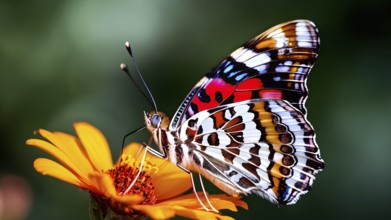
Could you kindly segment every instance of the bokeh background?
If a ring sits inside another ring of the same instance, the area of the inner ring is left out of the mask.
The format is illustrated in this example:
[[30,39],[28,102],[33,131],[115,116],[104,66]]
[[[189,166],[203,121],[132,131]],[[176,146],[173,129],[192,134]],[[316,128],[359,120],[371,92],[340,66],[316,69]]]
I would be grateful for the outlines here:
[[[142,111],[152,109],[118,67],[121,62],[130,63],[123,45],[125,41],[131,41],[138,64],[156,99],[159,108],[171,116],[194,84],[213,66],[243,43],[270,27],[288,20],[303,18],[313,20],[320,30],[321,42],[320,56],[308,80],[310,94],[307,104],[309,119],[316,129],[318,143],[327,168],[319,174],[312,191],[301,199],[296,206],[278,207],[256,196],[249,196],[245,198],[249,205],[249,211],[241,210],[231,215],[239,219],[363,219],[390,216],[391,180],[391,98],[390,94],[391,2],[378,0],[364,1],[219,1],[90,1],[20,1],[0,0],[0,177],[15,175],[24,179],[31,189],[32,205],[26,219],[88,219],[88,193],[55,179],[37,174],[32,167],[33,159],[47,155],[37,149],[25,146],[25,140],[34,136],[33,131],[39,128],[73,133],[72,122],[87,121],[98,127],[106,135],[116,158],[119,152],[123,135],[143,124]],[[149,135],[146,131],[133,136],[131,140],[147,142]]]

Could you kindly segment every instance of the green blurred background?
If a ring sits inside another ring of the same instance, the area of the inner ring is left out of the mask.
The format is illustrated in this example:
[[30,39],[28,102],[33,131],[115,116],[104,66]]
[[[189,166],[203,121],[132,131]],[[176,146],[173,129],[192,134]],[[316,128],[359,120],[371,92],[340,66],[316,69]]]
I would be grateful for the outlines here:
[[[55,179],[37,174],[32,167],[33,160],[47,154],[24,144],[25,140],[34,136],[32,132],[40,128],[74,133],[72,123],[78,121],[87,121],[98,127],[106,135],[116,158],[119,152],[123,135],[143,124],[142,110],[152,109],[118,67],[121,62],[130,63],[123,45],[126,40],[131,41],[138,64],[156,99],[159,109],[171,116],[190,89],[211,68],[240,45],[268,28],[285,21],[301,18],[309,19],[315,22],[320,32],[321,40],[320,56],[308,80],[310,94],[307,104],[309,118],[317,132],[317,139],[327,168],[318,176],[312,191],[301,199],[297,205],[277,207],[256,196],[246,196],[250,211],[240,210],[232,215],[239,219],[364,219],[390,216],[391,144],[391,99],[390,95],[391,1],[291,1],[287,0],[273,1],[140,1],[21,1],[1,0],[0,8],[0,176],[14,174],[26,179],[33,191],[33,204],[27,219],[88,219],[88,193]],[[146,131],[130,138],[136,141],[148,141],[149,135]]]

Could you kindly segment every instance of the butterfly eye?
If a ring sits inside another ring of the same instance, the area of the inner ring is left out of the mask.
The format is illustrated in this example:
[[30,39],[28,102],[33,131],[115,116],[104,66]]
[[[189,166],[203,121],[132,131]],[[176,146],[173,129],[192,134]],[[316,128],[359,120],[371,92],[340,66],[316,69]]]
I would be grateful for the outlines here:
[[157,127],[158,127],[161,121],[161,117],[159,115],[155,114],[151,117],[151,120],[152,126]]

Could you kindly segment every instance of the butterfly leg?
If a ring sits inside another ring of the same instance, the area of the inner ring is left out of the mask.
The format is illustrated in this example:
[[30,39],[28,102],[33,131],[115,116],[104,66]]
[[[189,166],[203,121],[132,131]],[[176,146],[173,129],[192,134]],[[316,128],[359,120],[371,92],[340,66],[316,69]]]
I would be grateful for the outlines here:
[[[124,136],[122,142],[121,152],[120,155],[124,154],[123,153],[123,151],[125,144],[126,138],[135,133],[136,133],[141,130],[145,128],[145,126],[144,126],[142,127],[141,127],[125,135]],[[122,156],[120,159],[119,166],[121,166],[122,162]],[[136,158],[140,152],[140,149],[142,148],[140,148],[136,155]],[[119,172],[118,171],[115,178],[117,179],[118,177]]]
[[128,187],[122,194],[127,194],[131,189],[134,185],[142,171],[142,167],[143,168],[146,155],[147,152],[150,147],[145,145],[145,144],[142,145],[146,148],[143,154],[143,157],[142,157],[138,173],[137,174],[131,183]]
[[147,126],[143,126],[125,135],[124,136],[122,142],[121,155],[123,150],[123,149],[125,145],[126,138],[135,133],[136,133],[141,130],[145,128]]
[[[147,152],[149,152],[154,155],[160,158],[166,159],[167,157],[159,152],[157,151],[145,144],[142,144],[143,148],[145,148],[141,161],[138,173],[137,174],[129,186],[122,194],[127,194],[131,189],[134,185],[141,173],[143,168],[146,155]],[[140,149],[142,149],[141,147]]]
[[207,196],[207,194],[205,190],[201,174],[198,173],[198,174],[200,181],[201,186],[205,197],[209,205],[213,211],[217,213],[219,212],[211,203]]
[[[206,211],[210,211],[210,209],[206,207],[199,197],[197,192],[196,189],[193,174],[188,170],[179,164],[176,164],[177,166],[178,167],[189,174],[190,174],[193,190],[194,193],[197,199],[200,204]],[[200,174],[198,174],[200,179],[200,181],[204,196],[209,205],[213,212],[219,213],[219,212],[211,203],[208,197],[204,187],[202,179]]]
[[[198,201],[201,205],[206,211],[210,211],[209,210],[203,203],[199,197],[196,190],[193,176],[191,172],[179,164],[176,164],[177,166],[185,172],[189,174],[191,178],[193,190],[195,194]],[[167,153],[164,150],[163,153],[159,152],[145,144],[142,145],[145,147],[146,147],[142,160],[142,164],[143,164],[145,158],[146,150],[155,156],[160,157],[158,158],[168,159]],[[204,196],[209,205],[214,212],[218,213],[218,210],[213,206],[208,198],[207,194],[204,187],[201,175],[199,174],[200,181]],[[141,164],[140,167],[139,172],[136,177],[136,178],[128,188],[125,192],[128,192],[128,189],[130,190],[132,186],[133,186],[135,181],[138,177],[141,172],[142,168],[142,166]]]

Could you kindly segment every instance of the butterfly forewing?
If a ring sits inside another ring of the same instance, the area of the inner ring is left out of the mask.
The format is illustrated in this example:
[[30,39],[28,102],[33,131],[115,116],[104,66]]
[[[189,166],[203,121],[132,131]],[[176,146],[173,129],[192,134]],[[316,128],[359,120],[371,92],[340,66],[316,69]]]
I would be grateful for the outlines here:
[[172,129],[178,128],[186,119],[203,110],[215,107],[224,104],[259,98],[283,99],[289,102],[300,111],[305,114],[306,112],[304,105],[307,95],[306,79],[314,63],[319,51],[319,41],[318,32],[315,26],[312,22],[305,20],[295,20],[275,26],[246,43],[239,48],[203,77],[191,91],[178,109],[171,122],[170,127]]

